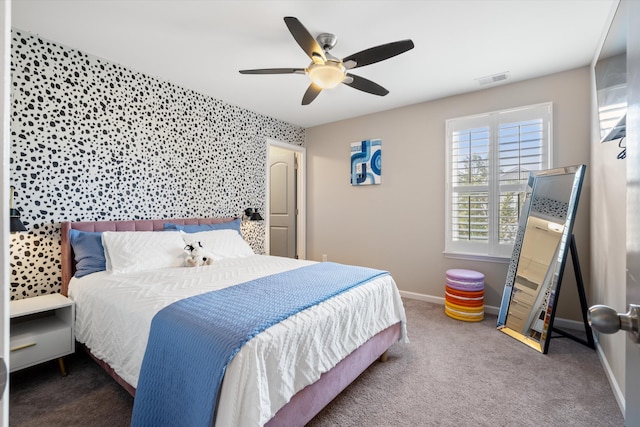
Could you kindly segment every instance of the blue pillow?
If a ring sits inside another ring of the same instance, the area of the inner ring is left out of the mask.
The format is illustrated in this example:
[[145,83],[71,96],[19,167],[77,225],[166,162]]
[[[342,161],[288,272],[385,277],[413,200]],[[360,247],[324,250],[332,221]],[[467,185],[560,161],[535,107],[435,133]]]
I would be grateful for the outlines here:
[[79,278],[95,272],[106,270],[106,261],[101,236],[102,238],[102,232],[86,232],[70,229],[70,240],[74,253],[76,264],[76,268],[75,277]]
[[211,224],[191,225],[180,225],[172,223],[164,223],[164,230],[174,230],[183,231],[187,233],[193,233],[205,231],[230,229],[238,231],[240,234],[240,224],[241,220],[239,218],[232,221],[220,223]]

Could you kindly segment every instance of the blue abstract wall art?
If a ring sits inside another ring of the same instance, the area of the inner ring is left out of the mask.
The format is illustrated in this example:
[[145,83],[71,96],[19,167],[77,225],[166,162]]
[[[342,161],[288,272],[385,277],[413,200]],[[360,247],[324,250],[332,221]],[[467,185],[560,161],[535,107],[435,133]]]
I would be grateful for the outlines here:
[[351,145],[351,185],[369,185],[381,183],[381,139],[371,139],[353,143]]

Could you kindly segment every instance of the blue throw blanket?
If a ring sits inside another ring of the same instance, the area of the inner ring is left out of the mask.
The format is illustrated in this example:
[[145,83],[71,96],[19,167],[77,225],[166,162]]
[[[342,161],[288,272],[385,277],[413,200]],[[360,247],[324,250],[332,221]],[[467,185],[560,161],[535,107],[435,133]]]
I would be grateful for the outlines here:
[[242,346],[253,337],[273,325],[305,309],[387,273],[379,270],[325,262],[303,267],[178,301],[158,312],[153,319],[136,391],[131,425],[136,427],[145,426],[212,426],[220,388],[226,367]]

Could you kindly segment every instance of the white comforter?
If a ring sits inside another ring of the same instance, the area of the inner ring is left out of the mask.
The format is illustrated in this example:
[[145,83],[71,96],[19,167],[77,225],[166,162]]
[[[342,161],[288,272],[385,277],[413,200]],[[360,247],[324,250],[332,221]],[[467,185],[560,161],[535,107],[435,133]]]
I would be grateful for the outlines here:
[[[266,330],[248,342],[228,365],[222,387],[216,420],[216,426],[262,426],[300,390],[319,379],[320,375],[328,370],[374,335],[402,320],[402,340],[406,341],[406,319],[399,293],[391,276],[384,276],[310,308]],[[68,296],[76,302],[76,339],[87,346],[93,354],[107,363],[128,383],[136,387],[152,318],[159,310],[177,300],[303,266],[313,262],[278,257],[256,255],[244,258],[226,259],[209,266],[193,268],[173,268],[118,275],[102,272],[91,274],[80,279],[72,278]]]

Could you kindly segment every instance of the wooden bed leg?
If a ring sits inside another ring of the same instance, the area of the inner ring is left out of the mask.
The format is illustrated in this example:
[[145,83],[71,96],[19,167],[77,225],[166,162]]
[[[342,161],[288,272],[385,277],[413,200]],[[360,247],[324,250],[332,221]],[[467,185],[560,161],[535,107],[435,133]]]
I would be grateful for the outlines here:
[[58,362],[60,370],[62,376],[66,378],[67,374],[65,367],[64,360],[61,356],[59,359],[58,357]]
[[384,363],[388,361],[388,351],[386,351],[379,357],[380,362]]

